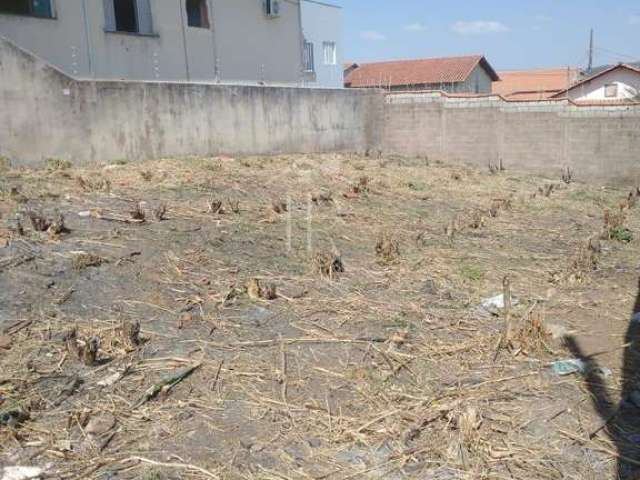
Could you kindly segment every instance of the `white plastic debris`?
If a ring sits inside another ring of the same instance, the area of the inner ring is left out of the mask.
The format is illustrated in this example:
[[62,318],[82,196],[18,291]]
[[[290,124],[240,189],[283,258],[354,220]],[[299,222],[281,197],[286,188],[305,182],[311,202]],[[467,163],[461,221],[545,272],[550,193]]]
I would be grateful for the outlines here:
[[78,212],[78,216],[85,218],[90,217],[91,215],[91,211],[87,211],[89,210],[85,211],[82,211]]
[[14,467],[5,467],[2,471],[3,474],[0,480],[35,480],[40,479],[44,472],[43,468],[35,467],[30,467],[16,466]]
[[578,373],[584,374],[592,372],[604,378],[608,378],[612,375],[612,371],[608,368],[604,367],[589,367],[582,359],[570,359],[554,362],[551,366],[553,372],[560,376],[566,376]]
[[558,361],[552,364],[552,370],[557,374],[561,376],[565,376],[577,373],[586,373],[586,365],[582,360],[578,359],[570,359],[566,360]]
[[[504,309],[504,294],[500,294],[482,301],[481,307],[488,312],[496,314],[501,310]],[[511,302],[512,306],[516,306],[519,302],[517,298],[512,297]]]

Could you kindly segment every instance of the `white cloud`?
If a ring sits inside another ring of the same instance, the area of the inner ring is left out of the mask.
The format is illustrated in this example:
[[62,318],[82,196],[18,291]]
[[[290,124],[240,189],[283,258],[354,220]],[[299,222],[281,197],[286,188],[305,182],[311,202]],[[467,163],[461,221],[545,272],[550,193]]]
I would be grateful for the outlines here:
[[491,21],[478,20],[474,21],[459,21],[453,24],[451,28],[455,32],[462,35],[470,35],[483,34],[507,32],[509,28],[499,21]]
[[421,23],[417,22],[418,23],[407,24],[409,25],[404,26],[404,30],[411,32],[418,32],[427,30],[426,26]]
[[629,19],[629,23],[632,25],[640,25],[640,15],[631,15]]
[[377,31],[371,30],[366,30],[368,31],[363,31],[360,33],[360,37],[365,40],[372,41],[382,41],[386,40],[386,36],[383,34]]

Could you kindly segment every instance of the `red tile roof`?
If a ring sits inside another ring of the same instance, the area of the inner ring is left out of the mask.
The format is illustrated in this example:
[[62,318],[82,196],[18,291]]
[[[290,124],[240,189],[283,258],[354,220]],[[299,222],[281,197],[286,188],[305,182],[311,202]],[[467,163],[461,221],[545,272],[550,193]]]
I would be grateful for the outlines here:
[[427,59],[391,61],[370,63],[360,63],[358,67],[346,76],[345,86],[356,88],[361,87],[400,86],[465,82],[478,63],[482,66],[493,80],[498,80],[498,76],[482,55],[471,56]]
[[548,98],[566,89],[567,85],[573,83],[577,77],[577,71],[573,70],[568,71],[565,67],[555,69],[544,69],[524,71],[507,71],[499,72],[500,80],[492,84],[492,92],[498,94],[507,99],[520,100],[536,100]]

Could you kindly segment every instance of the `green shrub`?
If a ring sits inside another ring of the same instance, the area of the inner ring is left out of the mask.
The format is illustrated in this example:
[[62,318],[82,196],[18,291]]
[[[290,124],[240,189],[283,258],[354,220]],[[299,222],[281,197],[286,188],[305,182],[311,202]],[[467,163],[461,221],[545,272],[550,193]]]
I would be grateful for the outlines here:
[[460,274],[466,279],[473,281],[480,281],[484,277],[484,273],[479,267],[467,265],[463,265],[460,270]]
[[628,243],[632,241],[633,237],[631,231],[627,228],[623,226],[617,226],[611,229],[609,233],[611,239],[619,241],[624,243]]

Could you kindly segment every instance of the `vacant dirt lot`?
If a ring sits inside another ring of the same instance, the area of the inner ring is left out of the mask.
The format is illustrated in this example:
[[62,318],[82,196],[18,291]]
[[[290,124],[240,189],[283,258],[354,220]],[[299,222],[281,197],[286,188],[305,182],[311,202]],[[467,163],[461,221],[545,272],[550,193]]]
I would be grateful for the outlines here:
[[[619,455],[627,458],[619,470],[631,476],[640,433],[623,414],[612,421],[592,396],[607,393],[614,404],[634,380],[627,330],[638,288],[640,215],[629,192],[583,185],[522,175],[508,170],[494,173],[430,164],[424,159],[372,158],[344,155],[259,158],[192,158],[78,169],[55,160],[43,171],[6,170],[0,173],[0,464],[7,479],[15,466],[40,468],[49,478],[134,479],[218,478],[223,479],[597,479],[614,478]],[[553,362],[575,357],[578,348],[591,357],[587,382],[580,376],[554,374]],[[513,296],[511,310],[481,307],[483,300],[501,294],[506,276]],[[507,315],[515,323],[508,341],[503,333]]]

